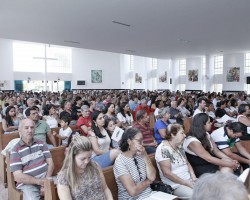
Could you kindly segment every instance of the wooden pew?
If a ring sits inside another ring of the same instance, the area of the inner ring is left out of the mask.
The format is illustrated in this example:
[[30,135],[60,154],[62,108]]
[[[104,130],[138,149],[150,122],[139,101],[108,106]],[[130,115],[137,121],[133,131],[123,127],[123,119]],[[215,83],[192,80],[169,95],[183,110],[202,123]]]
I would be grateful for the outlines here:
[[[10,172],[10,156],[8,153],[7,158],[7,171],[8,189],[8,196],[10,200],[22,200],[22,192],[18,191],[16,188],[15,182],[14,180],[13,173]],[[56,147],[52,149],[50,149],[51,154],[54,164],[55,167],[52,176],[58,175],[57,174],[60,170],[63,164],[64,159],[65,155],[65,147],[61,146],[60,147]],[[45,194],[44,199],[52,199],[50,198],[56,199],[55,196],[50,196],[49,197],[50,193],[46,193],[47,191],[51,191],[46,188],[45,189]],[[57,195],[56,191],[55,193],[54,191],[54,195]],[[49,179],[48,181],[50,182]]]
[[[109,166],[111,167],[104,168],[103,171],[103,172],[107,185],[111,191],[112,195],[113,195],[114,200],[118,200],[118,190],[117,183],[116,183],[113,171],[113,166]],[[45,183],[45,199],[43,200],[58,200],[59,198],[57,194],[57,191],[55,186],[54,183],[48,180],[46,180]],[[151,160],[153,166],[155,167],[156,171],[156,181],[160,181],[159,171],[158,170],[155,159],[155,154],[150,154],[149,156]]]
[[7,168],[7,174],[8,190],[8,199],[13,200],[11,199],[16,200],[22,200],[23,198],[23,193],[17,190],[16,187],[16,182],[15,184],[13,173],[10,172],[10,155],[8,152],[6,156]]
[[4,131],[2,126],[2,122],[0,122],[0,134],[4,134]]
[[[0,134],[0,152],[3,150],[12,139],[19,138],[19,134],[18,132],[14,132],[10,134]],[[7,177],[6,166],[5,157],[0,153],[0,176],[3,181],[3,182],[5,186],[6,188],[7,186]]]

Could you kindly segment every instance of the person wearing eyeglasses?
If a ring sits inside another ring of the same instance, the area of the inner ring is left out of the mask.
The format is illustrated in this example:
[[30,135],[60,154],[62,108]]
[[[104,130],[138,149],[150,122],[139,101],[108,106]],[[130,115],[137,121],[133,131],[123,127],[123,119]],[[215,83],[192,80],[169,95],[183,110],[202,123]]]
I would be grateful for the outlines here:
[[118,200],[131,199],[141,199],[146,198],[150,195],[152,191],[149,185],[155,180],[156,176],[156,172],[143,146],[143,136],[139,129],[133,128],[128,128],[123,134],[121,141],[120,146],[122,153],[116,158],[115,163],[113,168],[116,181],[118,188]]
[[166,133],[165,140],[163,140],[157,148],[155,156],[156,163],[159,170],[160,177],[163,183],[171,185],[174,190],[174,195],[178,196],[181,199],[190,199],[193,193],[193,189],[194,184],[197,179],[195,175],[192,167],[186,158],[184,149],[181,146],[186,136],[183,127],[179,124],[170,124],[167,128]]

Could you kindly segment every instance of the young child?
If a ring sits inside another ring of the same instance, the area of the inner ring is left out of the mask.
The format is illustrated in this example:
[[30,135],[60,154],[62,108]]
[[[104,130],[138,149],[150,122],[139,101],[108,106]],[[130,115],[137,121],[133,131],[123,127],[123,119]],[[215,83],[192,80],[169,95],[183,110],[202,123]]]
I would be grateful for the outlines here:
[[57,134],[54,130],[53,135],[61,139],[62,140],[62,144],[60,145],[64,146],[68,146],[68,142],[69,138],[70,137],[72,133],[72,129],[69,126],[70,121],[68,117],[63,116],[60,121],[61,129],[59,130],[59,134]]

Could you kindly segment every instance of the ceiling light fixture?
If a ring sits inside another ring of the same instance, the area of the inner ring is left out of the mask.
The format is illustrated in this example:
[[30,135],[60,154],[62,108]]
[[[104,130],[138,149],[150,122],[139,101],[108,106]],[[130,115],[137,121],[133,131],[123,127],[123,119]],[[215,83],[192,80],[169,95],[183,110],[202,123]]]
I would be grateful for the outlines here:
[[73,41],[69,40],[65,40],[64,42],[69,43],[80,44],[80,42]]
[[127,52],[131,53],[135,53],[137,51],[131,50],[124,50]]
[[131,25],[124,23],[116,21],[112,21],[113,23],[124,26],[128,27],[132,26]]

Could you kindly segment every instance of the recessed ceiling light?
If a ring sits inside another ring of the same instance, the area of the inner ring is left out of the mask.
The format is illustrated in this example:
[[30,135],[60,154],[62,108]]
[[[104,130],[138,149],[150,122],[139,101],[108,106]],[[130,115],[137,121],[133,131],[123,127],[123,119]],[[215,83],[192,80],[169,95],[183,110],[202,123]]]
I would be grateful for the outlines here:
[[66,40],[63,42],[69,43],[80,44],[80,42],[68,40]]
[[112,21],[113,23],[124,26],[128,27],[132,26],[131,25],[124,23],[116,21]]

